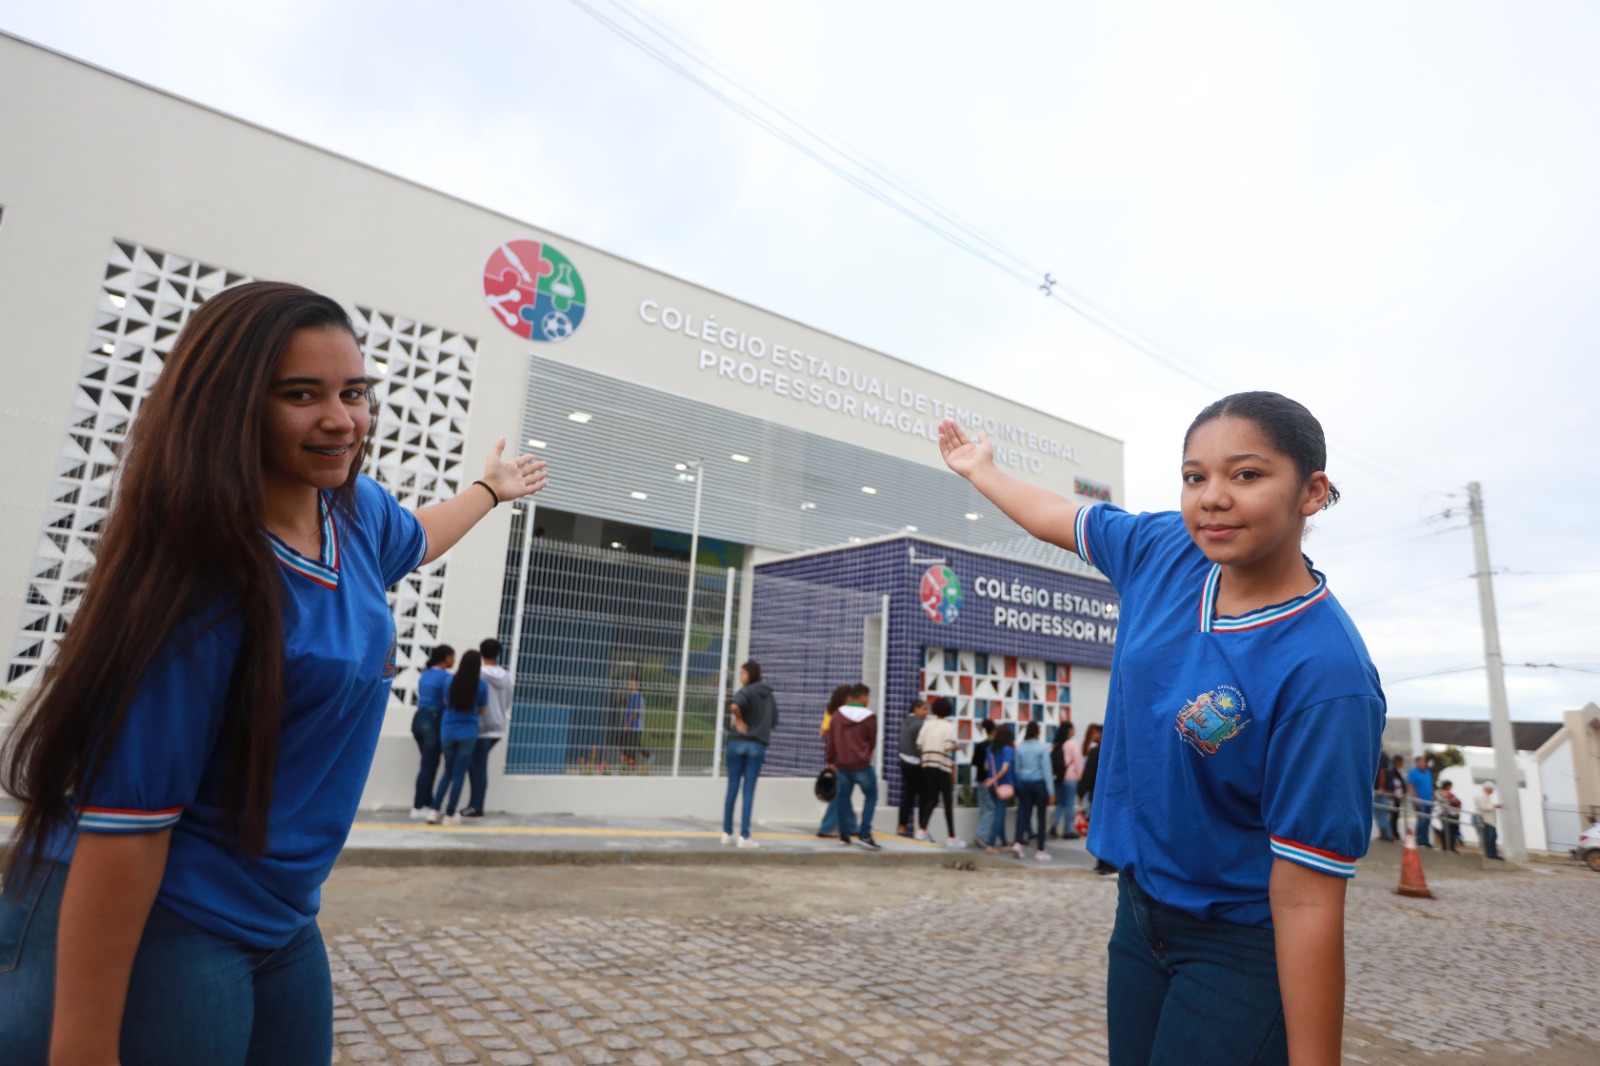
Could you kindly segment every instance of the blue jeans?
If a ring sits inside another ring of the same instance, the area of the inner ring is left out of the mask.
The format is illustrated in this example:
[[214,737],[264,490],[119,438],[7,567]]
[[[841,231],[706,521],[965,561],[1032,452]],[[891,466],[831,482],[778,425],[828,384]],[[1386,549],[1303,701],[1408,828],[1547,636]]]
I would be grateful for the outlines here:
[[438,708],[419,708],[414,714],[411,729],[419,749],[420,767],[415,783],[413,808],[427,808],[433,806],[434,785],[441,754],[440,727],[442,711]]
[[864,796],[863,810],[858,823],[859,835],[865,839],[871,839],[873,819],[878,795],[878,785],[876,771],[870,766],[860,769],[850,770],[836,769],[838,788],[835,804],[840,814],[842,839],[849,840],[852,823],[856,823],[852,801],[853,790],[859,786]]
[[[979,844],[986,847],[1004,847],[1008,845],[1006,838],[1006,818],[1011,800],[1001,800],[995,795],[994,790],[980,785],[978,789],[981,810],[977,834]],[[982,802],[986,795],[987,803]]]
[[472,755],[468,773],[470,788],[470,798],[468,807],[481,815],[485,809],[489,754],[500,738],[496,737],[488,738],[478,737]]
[[735,738],[728,742],[726,752],[728,782],[724,806],[723,833],[733,834],[733,817],[736,800],[742,791],[742,807],[740,836],[748,838],[750,834],[751,811],[756,783],[766,756],[766,746],[756,741]]
[[1076,800],[1077,781],[1063,779],[1056,782],[1057,804],[1052,823],[1065,837],[1074,834],[1073,825],[1074,811]]
[[1414,799],[1411,802],[1415,817],[1415,833],[1417,845],[1421,847],[1432,847],[1430,839],[1430,826],[1432,803],[1426,800]]
[[[477,742],[476,738],[464,740],[448,741],[443,743],[445,762],[445,774],[440,778],[431,806],[436,810],[443,810],[446,815],[454,815]],[[448,808],[443,804],[448,790]]]
[[1036,780],[1019,780],[1016,785],[1018,804],[1016,836],[1019,843],[1025,841],[1031,832],[1037,835],[1037,851],[1046,850],[1046,834],[1050,795],[1049,786],[1044,779]]
[[[133,964],[120,1033],[121,1066],[261,1066],[327,1064],[332,1054],[332,987],[327,957],[317,925],[311,922],[281,948],[270,950],[246,946],[202,929],[157,902],[149,915]],[[7,1066],[43,1066],[47,1061],[54,999],[56,931],[68,866],[48,863],[32,881],[8,877],[0,907],[0,1043]]]
[[1497,826],[1484,824],[1479,826],[1485,857],[1488,859],[1499,860],[1497,846]]
[[1395,838],[1391,828],[1393,805],[1389,797],[1377,794],[1373,800],[1374,820],[1382,840],[1392,842]]
[[[834,800],[830,801],[818,830],[819,835],[830,836],[840,832],[840,821],[841,809],[839,796],[841,790],[836,792]],[[845,815],[844,830],[846,835],[852,836],[856,834],[858,827],[853,810],[847,808],[843,811]]]
[[1201,920],[1150,899],[1138,886],[1130,869],[1120,873],[1114,930],[1110,939],[1107,996],[1110,1066],[1152,1066],[1181,1063],[1187,1066],[1287,1066],[1288,1056],[1273,931],[1219,920]]

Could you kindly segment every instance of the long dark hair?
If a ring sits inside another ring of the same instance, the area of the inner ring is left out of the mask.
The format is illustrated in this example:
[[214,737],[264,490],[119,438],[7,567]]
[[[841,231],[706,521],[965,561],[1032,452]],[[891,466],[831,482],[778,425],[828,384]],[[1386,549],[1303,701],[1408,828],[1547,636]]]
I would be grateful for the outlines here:
[[447,701],[451,709],[460,712],[476,712],[478,704],[478,691],[481,673],[481,654],[474,650],[468,650],[462,654],[458,668],[450,683]]
[[[169,639],[190,641],[233,612],[242,621],[242,639],[232,668],[220,737],[224,821],[246,855],[263,852],[279,748],[283,677],[280,572],[264,532],[263,467],[264,409],[279,358],[297,329],[335,329],[355,335],[349,316],[336,302],[297,285],[256,281],[216,294],[189,317],[123,444],[115,500],[95,550],[97,560],[75,616],[0,757],[0,786],[23,803],[12,861],[30,868],[53,833],[73,823],[75,804],[91,791],[143,675]],[[369,442],[361,441],[352,459],[349,480],[334,493],[334,507],[348,515]]]
[[826,707],[826,713],[830,714],[841,708],[850,694],[850,685],[839,685],[834,690],[830,697]]
[[990,752],[996,752],[1015,745],[1015,734],[1013,728],[1010,724],[1001,724],[997,729],[991,741]]

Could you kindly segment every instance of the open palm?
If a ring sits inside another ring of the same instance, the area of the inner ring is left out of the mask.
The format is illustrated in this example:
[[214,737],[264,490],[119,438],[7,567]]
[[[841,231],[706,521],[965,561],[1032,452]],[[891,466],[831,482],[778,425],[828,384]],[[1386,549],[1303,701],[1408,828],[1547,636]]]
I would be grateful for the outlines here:
[[976,440],[970,438],[961,425],[952,419],[944,419],[939,426],[939,442],[941,453],[947,465],[955,472],[965,477],[970,477],[974,470],[993,462],[993,445],[985,433],[980,430]]

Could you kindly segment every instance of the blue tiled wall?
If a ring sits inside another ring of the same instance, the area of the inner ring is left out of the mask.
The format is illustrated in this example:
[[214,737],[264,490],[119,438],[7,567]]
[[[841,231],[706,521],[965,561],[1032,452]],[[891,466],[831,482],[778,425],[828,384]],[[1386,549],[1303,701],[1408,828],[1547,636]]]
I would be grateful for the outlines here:
[[[894,746],[905,710],[918,695],[923,648],[931,646],[1108,669],[1113,649],[1101,627],[1115,627],[1114,618],[1081,616],[1051,609],[1058,594],[1117,605],[1118,599],[1111,585],[1019,562],[968,552],[907,537],[767,563],[755,568],[750,649],[779,695],[783,715],[768,755],[768,772],[786,776],[815,775],[824,762],[818,733],[822,711],[833,685],[859,679],[864,616],[878,613],[881,595],[891,596],[885,760],[891,803],[898,799],[900,776]],[[941,622],[923,610],[920,584],[936,558],[943,560],[961,584],[960,610]],[[995,625],[996,607],[1088,624],[1090,639],[1073,639]],[[1043,608],[977,594],[1003,585],[1007,596],[1024,588],[1044,590],[1046,604]]]

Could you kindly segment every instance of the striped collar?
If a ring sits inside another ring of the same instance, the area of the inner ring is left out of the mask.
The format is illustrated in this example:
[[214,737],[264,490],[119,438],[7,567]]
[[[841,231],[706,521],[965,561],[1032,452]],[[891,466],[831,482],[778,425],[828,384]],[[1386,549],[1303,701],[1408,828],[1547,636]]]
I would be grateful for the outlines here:
[[337,531],[331,510],[324,495],[318,492],[318,502],[321,530],[321,560],[311,560],[291,547],[268,530],[267,535],[278,562],[285,568],[329,589],[337,589],[339,580],[339,549]]
[[1315,588],[1304,595],[1291,600],[1261,608],[1243,615],[1216,617],[1215,613],[1221,573],[1221,564],[1213,564],[1205,580],[1200,608],[1200,632],[1237,632],[1259,628],[1296,615],[1329,596],[1325,575],[1313,568],[1307,558],[1307,567],[1317,580]]

